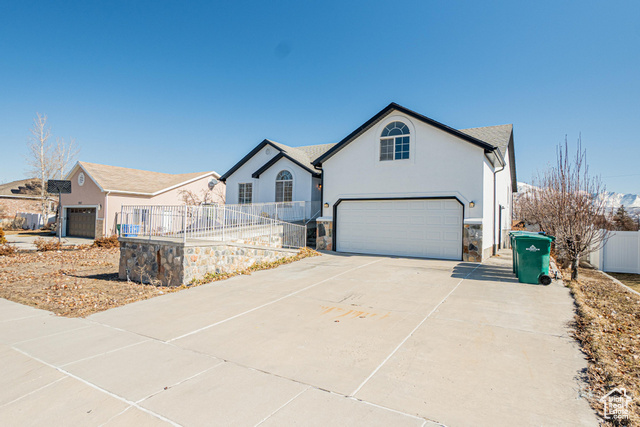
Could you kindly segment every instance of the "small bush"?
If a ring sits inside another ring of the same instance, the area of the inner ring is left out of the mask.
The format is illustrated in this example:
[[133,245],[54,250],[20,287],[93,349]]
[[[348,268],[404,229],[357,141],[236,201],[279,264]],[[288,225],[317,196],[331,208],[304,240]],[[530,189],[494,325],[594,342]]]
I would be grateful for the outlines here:
[[11,256],[15,255],[17,251],[16,248],[7,244],[2,244],[4,245],[0,245],[0,256]]
[[0,227],[0,245],[5,245],[7,242],[3,228]]
[[104,238],[95,239],[95,240],[92,246],[94,247],[109,248],[116,248],[120,247],[120,246],[117,235],[112,235],[112,236]]
[[62,250],[62,244],[56,239],[47,239],[39,238],[34,241],[34,245],[36,246],[37,250],[43,252],[47,251]]

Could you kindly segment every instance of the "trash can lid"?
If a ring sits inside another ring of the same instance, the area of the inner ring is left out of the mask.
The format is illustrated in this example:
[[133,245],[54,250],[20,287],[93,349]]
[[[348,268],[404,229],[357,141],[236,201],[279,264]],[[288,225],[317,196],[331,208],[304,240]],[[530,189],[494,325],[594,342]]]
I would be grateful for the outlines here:
[[555,241],[555,237],[553,236],[537,234],[522,234],[513,236],[517,239],[539,240],[547,241],[551,242]]

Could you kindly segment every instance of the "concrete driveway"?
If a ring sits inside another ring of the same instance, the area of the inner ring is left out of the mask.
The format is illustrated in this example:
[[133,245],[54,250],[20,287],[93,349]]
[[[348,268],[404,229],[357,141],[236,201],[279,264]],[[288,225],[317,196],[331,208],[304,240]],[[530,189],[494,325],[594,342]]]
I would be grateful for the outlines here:
[[587,364],[568,328],[574,309],[568,290],[558,283],[545,287],[517,283],[511,275],[510,261],[505,255],[481,265],[432,260],[327,254],[281,267],[139,302],[81,319],[62,318],[0,299],[0,425],[271,425],[447,425],[451,426],[514,425],[597,425],[597,418],[581,395],[580,373]]

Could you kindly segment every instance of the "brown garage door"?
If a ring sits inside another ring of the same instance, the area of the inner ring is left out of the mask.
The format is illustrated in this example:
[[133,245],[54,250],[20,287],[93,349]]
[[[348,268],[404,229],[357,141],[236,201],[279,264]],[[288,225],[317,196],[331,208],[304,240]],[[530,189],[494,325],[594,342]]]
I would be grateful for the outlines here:
[[96,210],[95,208],[67,208],[67,228],[66,232],[67,236],[86,237],[95,238]]

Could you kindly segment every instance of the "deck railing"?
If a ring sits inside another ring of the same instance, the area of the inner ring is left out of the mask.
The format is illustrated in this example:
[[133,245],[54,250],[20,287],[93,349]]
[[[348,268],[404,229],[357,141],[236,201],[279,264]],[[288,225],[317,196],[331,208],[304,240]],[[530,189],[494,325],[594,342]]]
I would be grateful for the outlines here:
[[271,218],[266,215],[256,215],[238,210],[225,205],[179,206],[122,206],[121,211],[120,236],[125,237],[151,238],[156,237],[181,239],[185,242],[192,239],[211,240],[281,248],[298,248],[306,246],[306,226],[291,223]]

